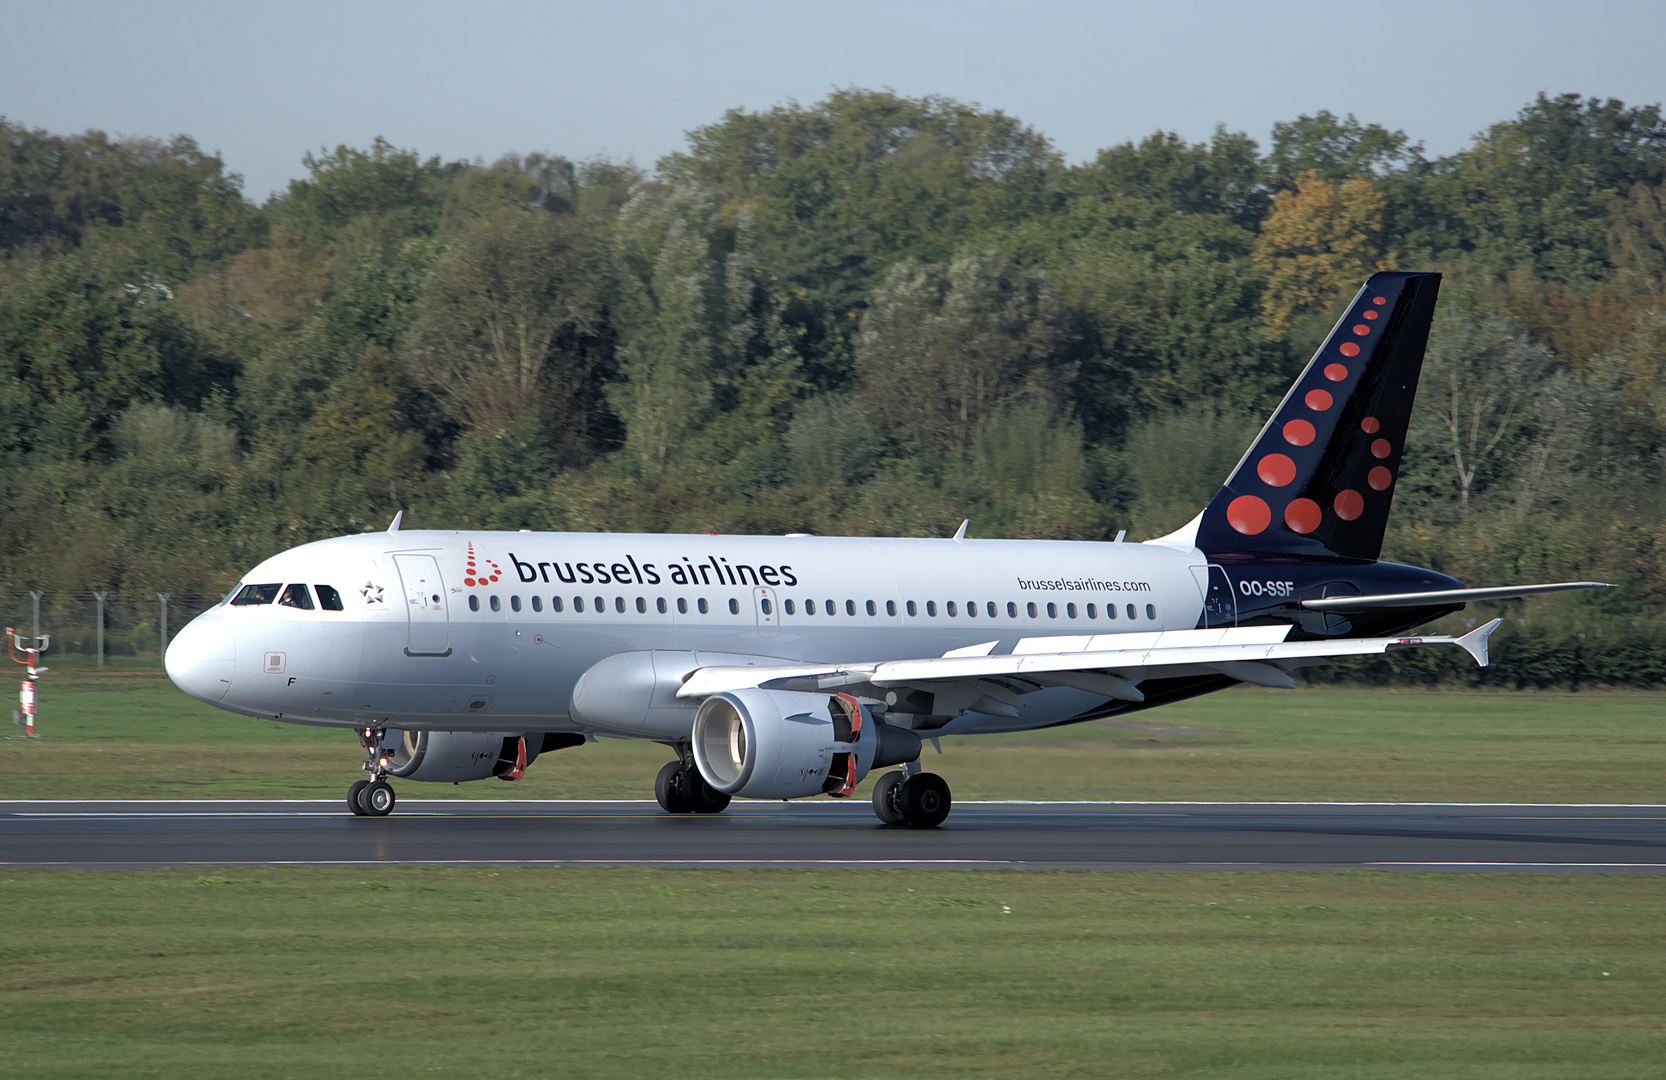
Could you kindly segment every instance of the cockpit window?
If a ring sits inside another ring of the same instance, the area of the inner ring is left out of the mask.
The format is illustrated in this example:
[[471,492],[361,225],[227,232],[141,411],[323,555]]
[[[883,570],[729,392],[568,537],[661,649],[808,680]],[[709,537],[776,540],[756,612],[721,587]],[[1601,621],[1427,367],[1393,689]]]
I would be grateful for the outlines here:
[[231,601],[232,606],[264,605],[270,604],[275,600],[279,592],[283,587],[281,583],[271,584],[250,584],[244,587]]
[[304,584],[290,584],[284,590],[279,602],[282,605],[308,610],[314,610],[314,603],[308,586]]
[[322,609],[336,611],[345,610],[340,593],[334,588],[328,585],[315,585]]
[[221,604],[224,605],[231,603],[243,587],[243,583],[240,581],[221,599]]

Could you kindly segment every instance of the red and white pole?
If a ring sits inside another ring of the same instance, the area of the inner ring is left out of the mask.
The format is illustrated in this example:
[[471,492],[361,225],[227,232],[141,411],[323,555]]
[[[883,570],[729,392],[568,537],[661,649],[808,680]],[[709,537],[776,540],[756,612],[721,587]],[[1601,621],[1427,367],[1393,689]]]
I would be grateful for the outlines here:
[[36,702],[36,685],[33,679],[26,679],[21,682],[20,702],[25,728],[25,736],[31,738],[36,737],[35,726]]

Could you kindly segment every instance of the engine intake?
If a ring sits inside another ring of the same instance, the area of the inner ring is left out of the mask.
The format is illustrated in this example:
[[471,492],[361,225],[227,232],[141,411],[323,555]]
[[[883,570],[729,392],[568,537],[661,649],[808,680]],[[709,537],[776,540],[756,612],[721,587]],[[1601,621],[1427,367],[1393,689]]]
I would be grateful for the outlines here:
[[726,794],[755,798],[799,798],[825,793],[839,797],[848,796],[871,769],[918,759],[921,740],[913,732],[878,722],[864,705],[852,696],[750,688],[711,695],[701,704],[693,724],[692,743],[696,765],[708,784]]

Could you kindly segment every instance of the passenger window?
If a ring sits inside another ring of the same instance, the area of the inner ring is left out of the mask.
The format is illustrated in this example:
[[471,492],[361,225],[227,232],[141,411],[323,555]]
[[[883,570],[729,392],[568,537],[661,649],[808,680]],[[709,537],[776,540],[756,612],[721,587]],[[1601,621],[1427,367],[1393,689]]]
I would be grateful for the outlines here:
[[1006,606],[1007,608],[1007,614],[1009,618],[1017,619],[1018,614],[1017,607],[1015,603],[1009,601]]
[[950,601],[945,604],[946,615],[949,617],[953,617],[957,616],[958,610],[956,602]]
[[869,599],[866,603],[866,611],[869,616],[874,616],[877,614],[877,610],[875,602]]
[[897,608],[894,600],[888,600],[886,603],[886,608],[888,616],[894,617],[897,613]]
[[543,603],[541,597],[534,595],[536,596],[531,597],[531,607],[534,612],[541,612],[543,608]]
[[1092,603],[1086,604],[1086,614],[1089,619],[1096,619],[1097,617],[1096,605]]
[[1154,605],[1148,603],[1145,608],[1147,618],[1154,621],[1156,617]]
[[647,608],[645,598],[639,597],[636,600],[636,608],[639,613],[646,613]]
[[597,613],[605,613],[606,609],[606,603],[604,598],[598,596],[594,598],[594,611]]
[[1047,614],[1049,618],[1057,619],[1057,607],[1055,603],[1049,602],[1046,606]]
[[1126,608],[1127,617],[1131,620],[1137,619],[1137,614],[1135,605],[1129,603]]
[[615,597],[615,609],[617,613],[625,613],[626,609],[625,601],[623,597]]
[[244,587],[241,591],[230,603],[234,606],[242,606],[265,605],[273,603],[282,587],[282,582],[271,584],[251,584]]
[[516,612],[520,612],[522,608],[521,599],[517,594],[510,597],[510,605],[512,610]]
[[936,617],[937,613],[935,601],[928,601],[926,604],[927,615],[931,617]]
[[766,598],[761,600],[761,608],[763,613],[767,615],[772,613],[772,603]]
[[1117,619],[1118,615],[1116,606],[1113,604],[1107,604],[1105,608],[1106,618],[1113,621]]
[[1071,619],[1077,619],[1077,609],[1075,603],[1068,603],[1066,606],[1067,617]]
[[344,607],[340,593],[332,587],[327,585],[315,585],[322,610],[343,611]]
[[915,602],[911,600],[906,603],[906,612],[909,617],[917,617],[917,607]]
[[688,607],[686,598],[679,597],[677,601],[677,610],[679,614],[687,614],[688,610]]
[[303,584],[290,584],[285,589],[279,601],[280,605],[307,610],[314,610],[314,605],[309,588]]
[[793,600],[789,599],[784,601],[785,613],[792,616],[795,612],[795,604]]
[[737,599],[731,598],[728,602],[728,606],[731,614],[739,614],[739,605]]
[[856,614],[855,604],[853,600],[847,599],[845,604],[847,615],[852,616]]
[[1030,618],[1034,619],[1038,617],[1038,612],[1037,605],[1033,602],[1029,602],[1027,605],[1027,613]]
[[501,605],[499,597],[495,595],[489,596],[489,606],[493,612],[501,612]]
[[575,613],[583,613],[585,610],[584,598],[576,596],[573,599],[573,605]]
[[656,608],[659,613],[664,614],[668,611],[666,600],[662,597],[656,598]]
[[986,607],[987,615],[991,618],[997,617],[997,608],[995,602],[987,602]]
[[805,611],[807,615],[812,615],[816,614],[817,605],[815,599],[807,599],[805,602]]
[[697,609],[700,614],[707,614],[709,610],[707,599],[701,598],[697,602]]
[[470,610],[474,612],[478,612],[480,608],[479,601],[479,597],[476,595],[470,595],[468,598],[468,605]]
[[553,596],[551,602],[551,608],[553,612],[560,613],[564,611],[564,603],[562,597],[558,596]]
[[977,601],[967,602],[967,611],[968,617],[977,618],[979,608]]

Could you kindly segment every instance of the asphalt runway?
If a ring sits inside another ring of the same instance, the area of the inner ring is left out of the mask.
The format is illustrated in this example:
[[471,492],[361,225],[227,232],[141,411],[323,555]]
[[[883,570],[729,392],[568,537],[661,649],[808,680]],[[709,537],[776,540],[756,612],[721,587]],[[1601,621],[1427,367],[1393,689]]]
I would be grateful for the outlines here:
[[635,865],[757,867],[888,867],[1218,870],[1382,870],[1666,874],[1666,806],[1176,803],[961,803],[938,830],[911,830],[882,826],[865,802],[738,802],[720,816],[666,815],[652,802],[412,800],[400,804],[388,818],[355,818],[337,801],[0,802],[0,866],[120,869],[215,865],[369,865],[411,863],[470,865]]

